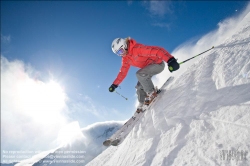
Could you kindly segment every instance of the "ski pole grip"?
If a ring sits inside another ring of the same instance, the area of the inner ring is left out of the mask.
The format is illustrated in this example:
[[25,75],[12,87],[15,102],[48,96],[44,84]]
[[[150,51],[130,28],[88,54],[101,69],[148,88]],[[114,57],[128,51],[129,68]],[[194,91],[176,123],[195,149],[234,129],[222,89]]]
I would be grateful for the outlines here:
[[172,66],[170,66],[168,67],[170,72],[172,72],[174,70]]

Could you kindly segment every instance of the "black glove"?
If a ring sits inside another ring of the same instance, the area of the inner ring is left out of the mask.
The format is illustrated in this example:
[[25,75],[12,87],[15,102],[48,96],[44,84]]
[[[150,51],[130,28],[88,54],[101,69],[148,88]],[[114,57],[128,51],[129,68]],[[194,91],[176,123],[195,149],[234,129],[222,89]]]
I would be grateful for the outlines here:
[[168,68],[170,72],[172,72],[178,70],[180,66],[176,59],[174,58],[170,58],[172,59],[169,59],[167,63],[168,63]]
[[112,84],[109,88],[110,93],[111,92],[114,92],[115,90],[118,86],[114,84]]

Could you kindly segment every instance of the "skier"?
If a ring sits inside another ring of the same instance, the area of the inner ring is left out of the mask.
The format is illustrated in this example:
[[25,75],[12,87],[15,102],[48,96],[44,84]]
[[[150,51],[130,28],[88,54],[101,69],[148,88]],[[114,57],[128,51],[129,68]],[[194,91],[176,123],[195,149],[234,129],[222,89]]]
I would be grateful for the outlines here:
[[119,73],[117,77],[112,84],[108,90],[113,93],[118,86],[123,80],[126,76],[129,70],[130,66],[134,66],[140,68],[136,73],[136,75],[138,82],[136,86],[139,104],[137,108],[136,112],[141,112],[144,104],[149,105],[156,96],[157,98],[157,93],[155,88],[151,79],[154,75],[161,73],[165,67],[164,61],[168,63],[168,68],[170,72],[174,71],[179,69],[179,64],[175,58],[163,48],[156,46],[147,46],[136,42],[135,40],[129,37],[124,39],[122,38],[117,38],[113,40],[111,47],[112,51],[117,55],[122,57],[122,65]]

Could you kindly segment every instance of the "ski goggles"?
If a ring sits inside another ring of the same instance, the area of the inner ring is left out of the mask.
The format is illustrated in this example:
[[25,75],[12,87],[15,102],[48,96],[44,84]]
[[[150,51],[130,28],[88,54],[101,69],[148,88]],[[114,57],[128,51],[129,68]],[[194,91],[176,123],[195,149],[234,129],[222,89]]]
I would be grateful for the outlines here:
[[121,56],[126,52],[124,48],[120,47],[122,48],[119,48],[118,52],[117,50],[116,53],[119,57],[120,56]]

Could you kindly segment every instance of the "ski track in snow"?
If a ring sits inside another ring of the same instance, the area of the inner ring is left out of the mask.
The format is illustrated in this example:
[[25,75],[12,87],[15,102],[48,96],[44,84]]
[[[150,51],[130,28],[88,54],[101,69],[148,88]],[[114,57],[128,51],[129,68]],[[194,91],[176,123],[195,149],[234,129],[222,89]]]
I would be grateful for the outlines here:
[[[244,18],[240,24],[235,27],[234,35],[230,36],[221,44],[207,54],[202,57],[182,75],[175,79],[161,92],[159,97],[145,113],[143,117],[139,120],[122,144],[117,147],[110,147],[87,165],[92,166],[100,165],[105,166],[128,166],[143,166],[194,165],[234,165],[245,166],[250,165],[250,79],[250,12]],[[249,153],[246,160],[222,160],[220,154],[221,150],[246,151]]]

